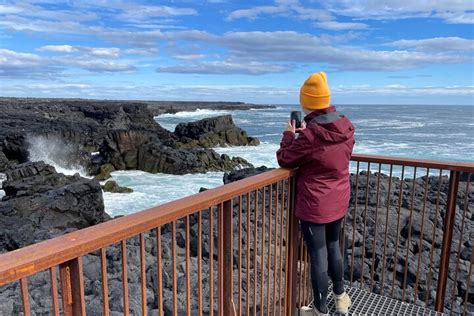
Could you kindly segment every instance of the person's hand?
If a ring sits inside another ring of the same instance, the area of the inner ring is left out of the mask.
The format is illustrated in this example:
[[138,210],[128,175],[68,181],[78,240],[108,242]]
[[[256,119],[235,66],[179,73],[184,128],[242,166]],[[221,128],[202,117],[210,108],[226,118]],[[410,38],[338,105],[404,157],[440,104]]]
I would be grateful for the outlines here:
[[297,133],[305,129],[306,129],[306,122],[304,121],[301,122],[301,126],[300,128],[296,128],[295,131]]
[[288,123],[287,127],[285,131],[288,131],[293,133],[294,134],[303,130],[306,128],[306,124],[305,121],[302,121],[300,129],[295,127],[296,123],[295,120],[289,120]]

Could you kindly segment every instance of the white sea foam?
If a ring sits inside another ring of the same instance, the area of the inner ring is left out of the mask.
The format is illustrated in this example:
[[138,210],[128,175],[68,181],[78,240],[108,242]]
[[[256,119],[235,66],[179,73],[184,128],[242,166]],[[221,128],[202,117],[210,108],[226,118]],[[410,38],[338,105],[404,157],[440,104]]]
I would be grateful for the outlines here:
[[237,156],[241,157],[245,159],[257,167],[263,165],[269,167],[279,167],[276,158],[276,152],[279,147],[277,144],[262,142],[260,145],[256,146],[229,147],[224,147],[214,148],[214,150],[220,154],[226,154],[230,156]]
[[168,113],[164,114],[154,117],[155,121],[159,123],[162,127],[170,131],[174,131],[176,125],[182,122],[190,122],[206,118],[222,115],[229,114],[231,111],[221,110],[199,109],[195,111],[185,111],[172,114],[173,113]]
[[184,175],[152,174],[141,171],[117,171],[112,173],[112,179],[116,181],[119,185],[131,188],[135,191],[129,194],[121,193],[112,193],[104,192],[104,198],[105,210],[109,215],[114,216],[128,214],[181,198],[199,192],[200,187],[211,188],[219,186],[223,184],[223,172],[211,172],[204,174],[188,174]]
[[29,136],[27,140],[28,144],[29,157],[30,161],[42,161],[53,166],[57,172],[67,175],[71,175],[78,173],[82,176],[86,176],[87,173],[83,167],[71,161],[72,158],[77,149],[73,145],[65,143],[62,139],[57,138],[38,136]]

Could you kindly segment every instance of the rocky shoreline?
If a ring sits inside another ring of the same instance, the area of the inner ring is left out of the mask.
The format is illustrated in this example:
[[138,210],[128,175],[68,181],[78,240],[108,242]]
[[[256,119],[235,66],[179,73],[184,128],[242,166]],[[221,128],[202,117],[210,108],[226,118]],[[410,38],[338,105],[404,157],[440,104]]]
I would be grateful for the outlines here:
[[[48,155],[54,160],[60,160],[67,166],[83,166],[88,174],[97,176],[104,168],[110,171],[119,170],[141,170],[154,173],[159,172],[174,174],[180,174],[213,171],[230,171],[239,166],[251,166],[248,162],[239,157],[232,158],[225,155],[219,155],[209,147],[219,145],[243,146],[258,144],[258,140],[247,136],[246,132],[235,126],[230,115],[212,118],[182,125],[173,133],[161,127],[154,119],[154,111],[173,112],[194,107],[185,102],[174,102],[163,104],[155,102],[153,106],[142,102],[77,100],[0,98],[0,107],[2,111],[0,118],[0,173],[15,164],[27,162],[32,154],[32,148],[41,147],[49,149]],[[254,106],[242,104],[222,103],[208,103],[208,108],[250,108]],[[195,107],[204,105],[198,103]]]
[[[222,116],[179,125],[173,133],[162,128],[152,119],[156,113],[147,104],[112,101],[105,101],[99,104],[85,100],[0,99],[0,106],[3,111],[0,119],[0,170],[6,177],[2,184],[5,195],[0,202],[0,252],[10,251],[33,243],[111,219],[104,211],[101,186],[98,181],[107,179],[112,171],[133,169],[178,174],[215,170],[226,171],[223,182],[227,183],[267,171],[266,167],[235,170],[236,167],[252,167],[242,158],[216,154],[210,147],[227,145],[244,146],[258,145],[258,141],[234,125],[231,116]],[[362,171],[355,182],[356,175],[351,175],[352,190],[351,205],[346,221],[355,225],[346,225],[346,245],[356,245],[346,253],[346,280],[351,276],[368,287],[368,280],[361,274],[375,268],[375,292],[389,291],[394,274],[394,296],[401,299],[405,287],[408,301],[413,301],[415,288],[421,301],[428,292],[428,300],[432,305],[435,295],[436,276],[424,262],[419,268],[416,261],[420,255],[423,261],[433,253],[434,263],[439,262],[444,213],[447,198],[448,178],[428,177],[401,180],[393,176],[390,186],[387,176],[382,174],[377,202],[377,174]],[[474,310],[474,281],[466,289],[466,284],[473,244],[474,224],[474,186],[466,193],[466,176],[460,182],[454,233],[454,240],[462,239],[460,245],[453,243],[451,258],[460,258],[458,282],[452,287],[456,273],[450,269],[448,284],[454,290],[455,306],[460,306],[467,291],[469,312]],[[55,144],[61,148],[54,158],[65,159],[67,163],[83,165],[96,179],[87,179],[78,175],[68,176],[59,173],[51,166],[42,162],[29,162],[32,141],[41,141],[44,146]],[[100,314],[99,258],[96,253],[84,256],[84,273],[88,314]],[[120,246],[109,246],[107,250],[111,315],[122,315]],[[131,315],[140,315],[139,239],[134,238],[127,240],[129,265],[129,286]],[[156,288],[156,245],[154,241],[156,231],[146,233],[147,287],[147,305],[152,315],[158,307]],[[209,282],[208,272],[211,264],[217,272],[217,248],[209,259],[209,236],[203,235],[203,258],[197,258],[197,216],[191,216],[191,269],[196,272],[198,259],[203,261],[203,283]],[[37,315],[47,315],[52,302],[42,299],[49,293],[49,276],[43,272],[30,278],[31,304]],[[169,227],[163,227],[162,234],[165,312],[171,312],[171,235]],[[8,314],[17,314],[22,310],[17,295],[20,287],[15,283],[0,288],[0,310]],[[178,262],[184,262],[184,221],[178,221]],[[185,280],[184,265],[178,266],[179,305],[184,306]],[[254,223],[253,195],[250,210],[243,209],[243,216],[251,212],[251,228],[256,224],[259,237],[263,226],[260,216]],[[374,242],[372,235],[387,231],[387,243]],[[209,212],[203,211],[203,232],[209,232]],[[246,273],[247,265],[237,266],[234,260],[234,273]],[[407,265],[408,281],[406,285],[401,282]],[[163,111],[174,111],[178,107],[173,103]],[[428,192],[427,198],[424,202],[423,189],[426,184]],[[126,190],[109,183],[111,190]],[[464,234],[460,237],[460,226],[464,219]],[[204,312],[217,308],[216,304],[212,307],[204,306]],[[238,202],[234,201],[234,218],[237,213]],[[386,276],[383,289],[380,282],[381,275]],[[417,268],[421,277],[416,288]],[[367,205],[367,217],[364,221],[364,205]],[[250,252],[254,253],[253,242],[249,242]],[[463,215],[465,200],[468,204],[467,212]],[[203,292],[204,302],[209,296],[209,292]],[[392,259],[395,249],[398,253],[397,260]],[[440,187],[440,202],[435,201]],[[259,191],[260,210],[263,192]],[[421,233],[422,226],[431,233]],[[430,289],[426,287],[428,278],[432,285]],[[387,250],[387,257],[383,258],[384,246]],[[273,209],[269,215],[275,216],[277,210]],[[235,246],[239,242],[234,231]],[[198,282],[194,273],[192,284]],[[395,228],[399,216],[399,230]],[[247,230],[246,223],[242,223],[243,230]],[[357,214],[352,210],[357,203]],[[437,202],[440,212],[436,212]],[[247,244],[245,237],[241,242]]]

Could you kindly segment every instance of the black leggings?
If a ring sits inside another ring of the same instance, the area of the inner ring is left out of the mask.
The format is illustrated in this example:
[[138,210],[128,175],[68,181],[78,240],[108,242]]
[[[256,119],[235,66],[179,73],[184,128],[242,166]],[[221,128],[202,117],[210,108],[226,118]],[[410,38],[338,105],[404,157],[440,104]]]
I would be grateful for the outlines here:
[[340,230],[342,221],[342,218],[333,222],[325,224],[317,224],[309,222],[301,221],[301,228],[303,232],[305,241],[308,248],[311,260],[311,275],[314,298],[314,303],[320,312],[327,312],[327,307],[326,305],[328,293],[328,269],[333,285],[333,292],[338,295],[344,293],[343,274],[343,261],[340,250],[339,243]]

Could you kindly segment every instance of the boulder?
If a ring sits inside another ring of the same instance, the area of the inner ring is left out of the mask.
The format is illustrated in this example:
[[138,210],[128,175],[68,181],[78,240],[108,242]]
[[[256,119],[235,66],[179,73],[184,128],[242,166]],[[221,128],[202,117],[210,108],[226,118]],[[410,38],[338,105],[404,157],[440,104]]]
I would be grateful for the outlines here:
[[246,168],[238,170],[235,170],[231,172],[227,173],[224,174],[223,179],[224,184],[226,184],[243,179],[249,177],[262,173],[275,169],[273,168],[268,168],[265,166],[260,166],[262,167],[254,168]]
[[180,138],[183,143],[190,143],[195,146],[197,144],[202,147],[206,148],[220,146],[235,146],[258,145],[259,141],[257,138],[249,137],[245,131],[235,125],[231,115],[224,115],[215,117],[202,119],[198,121],[187,123],[181,123],[176,126],[174,134]]
[[102,188],[104,192],[119,193],[129,193],[133,192],[133,189],[125,187],[119,186],[116,181],[110,180],[109,179],[102,187]]

